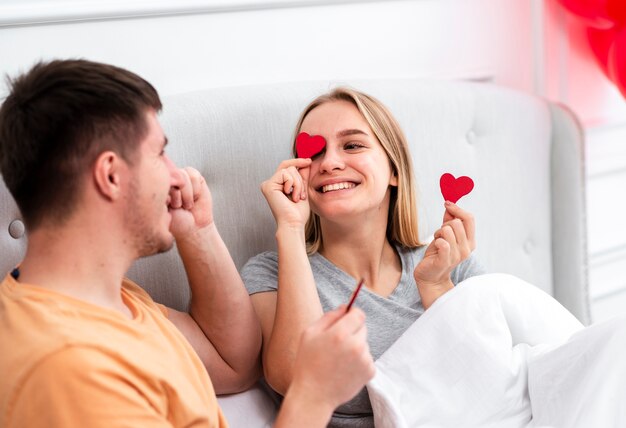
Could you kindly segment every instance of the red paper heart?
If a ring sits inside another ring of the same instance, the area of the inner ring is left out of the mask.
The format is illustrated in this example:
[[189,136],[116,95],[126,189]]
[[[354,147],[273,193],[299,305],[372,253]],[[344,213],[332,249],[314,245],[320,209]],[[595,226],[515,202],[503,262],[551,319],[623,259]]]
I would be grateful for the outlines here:
[[316,135],[311,136],[305,132],[301,132],[296,139],[296,152],[299,158],[311,158],[321,152],[325,148],[326,144],[326,140],[322,136]]
[[455,203],[463,196],[471,192],[474,186],[473,180],[469,177],[463,176],[456,178],[450,173],[444,173],[440,179],[440,187],[444,200]]

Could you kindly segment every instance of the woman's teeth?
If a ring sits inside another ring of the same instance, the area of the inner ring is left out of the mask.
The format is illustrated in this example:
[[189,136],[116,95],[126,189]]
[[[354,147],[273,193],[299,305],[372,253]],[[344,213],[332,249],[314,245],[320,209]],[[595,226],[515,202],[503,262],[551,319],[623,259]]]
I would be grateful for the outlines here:
[[326,193],[326,192],[339,190],[353,188],[356,186],[354,183],[347,182],[343,182],[341,183],[337,183],[326,185],[322,187],[322,193]]

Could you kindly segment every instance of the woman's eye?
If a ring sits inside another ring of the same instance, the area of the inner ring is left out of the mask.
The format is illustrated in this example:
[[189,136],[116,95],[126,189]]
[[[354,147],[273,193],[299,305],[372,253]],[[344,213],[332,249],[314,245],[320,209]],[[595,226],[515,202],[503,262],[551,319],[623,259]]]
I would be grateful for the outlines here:
[[348,150],[352,150],[357,149],[364,147],[365,146],[357,142],[350,142],[345,144],[344,149]]

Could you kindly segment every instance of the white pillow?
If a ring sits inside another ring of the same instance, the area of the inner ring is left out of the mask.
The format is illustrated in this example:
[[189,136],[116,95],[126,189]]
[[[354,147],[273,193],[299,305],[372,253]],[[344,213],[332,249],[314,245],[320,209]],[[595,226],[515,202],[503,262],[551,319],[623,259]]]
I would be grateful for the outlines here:
[[540,353],[548,344],[562,343],[584,326],[553,298],[541,290],[513,276],[501,274],[490,274],[471,278],[459,284],[436,301],[376,362],[377,374],[368,386],[376,427],[408,427],[523,427],[531,421],[531,409],[528,396],[527,361],[529,354]]
[[277,408],[272,399],[259,383],[258,383],[249,390],[235,394],[218,396],[218,403],[228,422],[230,428],[268,428],[272,426],[277,413]]

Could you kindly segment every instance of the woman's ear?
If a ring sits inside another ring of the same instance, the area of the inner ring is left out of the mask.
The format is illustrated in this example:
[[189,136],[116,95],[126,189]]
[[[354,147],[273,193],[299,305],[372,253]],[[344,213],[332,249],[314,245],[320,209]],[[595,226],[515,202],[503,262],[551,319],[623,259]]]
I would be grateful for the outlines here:
[[124,162],[114,151],[107,151],[100,154],[96,160],[93,169],[93,176],[96,187],[102,196],[112,201],[120,197],[121,193],[120,183],[121,183],[121,166],[126,164]]
[[392,172],[392,176],[391,174],[389,185],[395,187],[399,186],[398,185],[398,177],[397,172],[393,171]]

